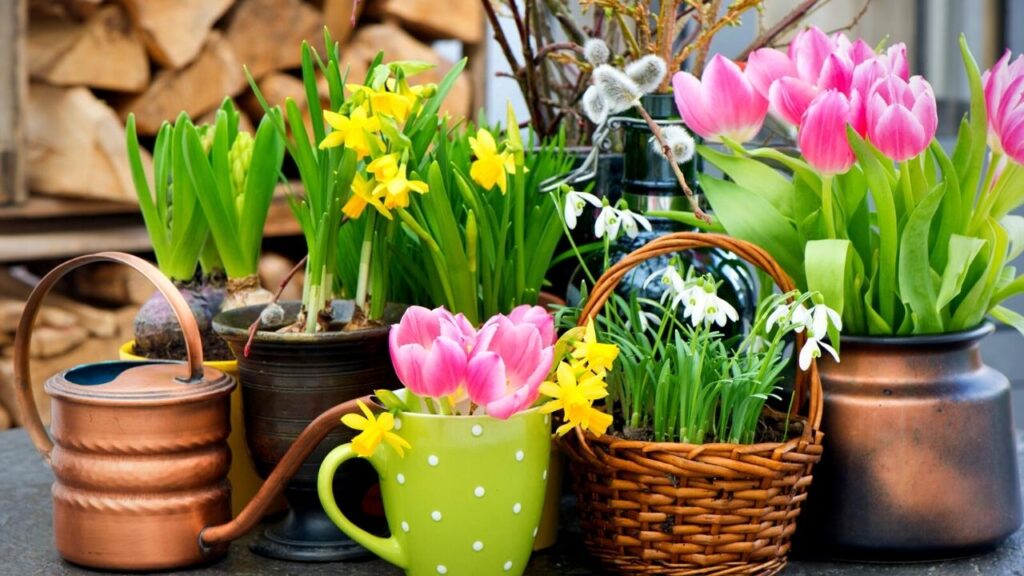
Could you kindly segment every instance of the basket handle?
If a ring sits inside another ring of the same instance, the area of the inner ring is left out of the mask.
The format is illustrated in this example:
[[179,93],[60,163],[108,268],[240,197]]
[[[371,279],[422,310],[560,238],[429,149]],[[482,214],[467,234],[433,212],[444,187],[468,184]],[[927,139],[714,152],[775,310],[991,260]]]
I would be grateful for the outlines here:
[[[772,257],[763,249],[751,243],[725,235],[713,233],[678,232],[659,237],[632,252],[605,271],[592,288],[579,320],[579,325],[584,326],[588,320],[600,311],[627,273],[646,260],[678,252],[700,248],[718,248],[727,250],[767,273],[785,294],[795,289],[793,282]],[[822,389],[815,359],[808,371],[798,370],[794,387],[796,398],[792,413],[797,414],[809,391],[809,402],[808,413],[811,429],[817,430],[820,425],[822,410]],[[796,349],[800,350],[806,338],[805,333],[801,332],[796,334]]]
[[201,338],[197,323],[187,303],[172,282],[152,264],[133,255],[117,252],[103,252],[71,259],[59,265],[43,277],[34,288],[25,304],[16,333],[14,351],[14,380],[19,409],[30,437],[45,461],[49,462],[53,443],[41,421],[31,388],[30,357],[29,351],[33,326],[41,305],[48,292],[64,275],[84,265],[96,262],[113,262],[126,265],[141,273],[158,289],[171,307],[182,329],[187,350],[188,376],[182,381],[195,382],[202,380],[204,374]]

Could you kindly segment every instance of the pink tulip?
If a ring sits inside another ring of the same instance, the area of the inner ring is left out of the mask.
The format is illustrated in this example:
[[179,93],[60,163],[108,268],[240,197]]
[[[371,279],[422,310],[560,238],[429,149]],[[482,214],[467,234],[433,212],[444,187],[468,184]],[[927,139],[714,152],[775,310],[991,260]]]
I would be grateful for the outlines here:
[[849,101],[846,96],[837,90],[831,89],[818,94],[808,107],[799,127],[799,147],[804,157],[817,171],[826,176],[844,173],[855,163],[855,156],[847,140],[846,127],[850,119],[851,109]]
[[767,100],[757,92],[749,79],[735,62],[716,53],[700,80],[688,72],[677,72],[673,77],[673,84],[677,106],[683,119],[690,128],[709,141],[718,142],[724,137],[743,143],[753,138],[761,128],[768,108]]
[[866,101],[866,119],[868,139],[887,156],[900,163],[923,152],[935,135],[938,121],[935,97],[931,86],[920,75],[905,81],[894,74],[875,83]]
[[809,84],[816,85],[827,60],[837,49],[837,42],[816,26],[812,26],[801,31],[794,37],[788,48],[788,55],[795,65],[798,77]]
[[542,306],[520,305],[512,310],[507,316],[510,321],[515,324],[533,324],[540,331],[543,346],[553,346],[556,340],[556,336],[554,326],[554,318]]
[[766,99],[769,97],[769,91],[773,83],[780,78],[793,77],[797,76],[796,68],[792,61],[787,54],[779,50],[771,48],[760,48],[749,55],[745,69],[745,74],[759,94]]
[[[539,394],[539,387],[550,371],[554,352],[553,346],[545,341],[554,335],[545,337],[537,322],[531,321],[516,322],[509,317],[499,315],[488,321],[481,329],[468,366],[468,378],[467,391],[472,402],[485,408],[487,414],[500,419],[507,419],[512,415],[528,408],[535,402]],[[520,312],[520,321],[527,315]]]
[[997,63],[983,75],[983,79],[989,127],[989,140],[994,152],[1005,154],[1018,163],[1024,164],[1024,59],[1020,56],[1010,63],[1011,52],[1007,50]]
[[844,34],[840,33],[835,36],[836,51],[843,55],[848,59],[856,66],[864,62],[875,58],[876,54],[875,50],[861,38],[851,42]]
[[[413,306],[405,312],[400,322],[392,327],[389,336],[389,345],[392,362],[399,380],[410,390],[417,395],[439,398],[453,393],[466,384],[468,364],[468,351],[472,343],[468,334],[464,329],[468,324],[463,317],[464,326],[443,307],[434,310]],[[476,339],[474,331],[471,339]]]

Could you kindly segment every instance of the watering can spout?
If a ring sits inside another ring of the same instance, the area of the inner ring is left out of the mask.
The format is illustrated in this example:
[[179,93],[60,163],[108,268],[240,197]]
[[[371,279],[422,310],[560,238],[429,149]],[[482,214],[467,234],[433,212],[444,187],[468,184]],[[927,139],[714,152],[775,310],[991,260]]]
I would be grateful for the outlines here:
[[367,396],[337,405],[324,412],[309,424],[296,440],[266,480],[256,495],[244,509],[232,521],[219,525],[206,527],[199,533],[199,546],[205,551],[230,542],[244,535],[256,526],[276,497],[280,494],[288,480],[296,473],[302,464],[328,434],[340,424],[341,417],[346,414],[359,412],[358,403],[373,404],[371,397]]

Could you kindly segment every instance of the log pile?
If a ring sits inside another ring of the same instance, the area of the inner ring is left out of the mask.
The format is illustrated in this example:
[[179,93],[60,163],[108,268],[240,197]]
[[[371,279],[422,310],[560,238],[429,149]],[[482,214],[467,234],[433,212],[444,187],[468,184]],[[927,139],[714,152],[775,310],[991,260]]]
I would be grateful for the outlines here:
[[[49,399],[43,390],[44,381],[57,372],[84,363],[117,359],[119,347],[133,338],[133,324],[140,305],[149,299],[155,290],[141,275],[124,266],[101,263],[78,269],[60,287],[60,292],[48,296],[36,320],[32,336],[30,369],[33,380],[33,394],[45,424],[50,422]],[[24,303],[31,291],[33,279],[0,266],[0,430],[22,425],[22,418],[18,411],[13,384],[13,346]],[[259,271],[264,284],[275,289],[294,265],[293,261],[277,254],[265,254],[261,260]],[[301,298],[301,272],[281,294],[284,300]]]
[[[135,113],[141,138],[153,137],[163,120],[172,120],[182,109],[196,119],[208,118],[227,94],[235,98],[246,117],[242,125],[251,125],[262,115],[242,72],[247,67],[272,104],[281,104],[286,96],[304,100],[300,75],[300,44],[305,39],[322,51],[324,26],[341,45],[342,61],[351,68],[350,78],[361,81],[369,63],[381,49],[388,60],[424,60],[438,65],[422,81],[436,81],[452,66],[431,47],[436,40],[457,40],[470,45],[485,39],[480,0],[363,0],[358,8],[364,11],[355,30],[350,26],[354,0],[29,0],[27,60],[30,83],[26,123],[27,141],[26,162],[28,186],[32,193],[134,202],[134,190],[126,158],[123,125],[128,113]],[[473,116],[474,97],[469,73],[462,74],[445,105],[454,117]]]

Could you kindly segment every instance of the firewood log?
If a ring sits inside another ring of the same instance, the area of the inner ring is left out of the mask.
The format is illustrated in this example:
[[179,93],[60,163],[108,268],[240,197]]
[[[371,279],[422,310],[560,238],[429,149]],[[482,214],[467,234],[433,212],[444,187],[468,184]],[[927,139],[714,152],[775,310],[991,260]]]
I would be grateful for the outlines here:
[[154,60],[166,67],[173,69],[181,68],[198,57],[206,43],[207,37],[214,23],[232,4],[234,0],[122,0],[131,14],[133,20],[142,33],[150,54]]
[[[352,20],[353,22],[352,13],[353,9],[357,10],[361,13],[366,2],[359,2],[357,6],[355,0],[324,0],[322,7],[325,24],[330,31],[333,39],[341,45],[344,45],[350,37],[353,31]],[[318,49],[321,47],[317,44]]]
[[427,40],[454,39],[469,43],[478,43],[484,38],[483,11],[479,0],[379,0],[368,4],[367,8],[371,15],[384,20],[394,19],[417,36]]
[[323,45],[323,16],[319,11],[301,0],[239,0],[239,4],[233,12],[226,33],[226,38],[233,48],[239,62],[247,67],[254,78],[261,78],[268,73],[279,70],[299,67],[301,63],[300,43],[305,39],[318,48]]
[[99,263],[76,270],[73,275],[71,284],[75,295],[82,298],[120,306],[144,304],[153,294],[154,288],[144,277],[132,269],[122,265],[111,263]]

